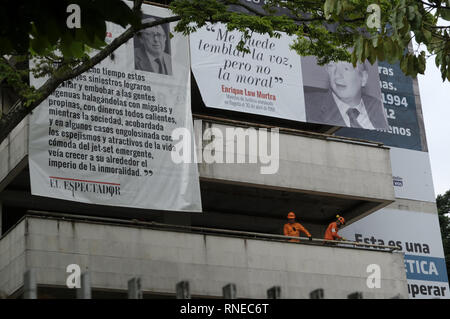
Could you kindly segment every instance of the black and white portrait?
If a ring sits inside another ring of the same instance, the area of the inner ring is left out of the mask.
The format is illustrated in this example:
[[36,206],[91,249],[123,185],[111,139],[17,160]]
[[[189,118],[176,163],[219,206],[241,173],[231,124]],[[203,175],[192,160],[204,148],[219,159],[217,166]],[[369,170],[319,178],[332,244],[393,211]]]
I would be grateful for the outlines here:
[[[134,38],[134,47],[135,69],[150,72],[167,75],[172,75],[172,62],[169,32],[169,24],[163,24],[140,31]],[[147,15],[143,15],[142,23],[146,23],[156,21],[158,18]]]
[[[345,127],[370,129],[387,128],[387,120],[381,100],[381,91],[379,85],[379,80],[377,66],[369,64],[368,62],[359,64],[355,69],[351,63],[339,61],[340,62],[332,62],[323,67],[315,66],[322,69],[321,72],[312,73],[305,69],[303,74],[316,74],[316,79],[306,79],[304,75],[305,95],[305,109],[307,121]],[[325,79],[319,79],[321,73]],[[302,63],[302,65],[309,65]]]

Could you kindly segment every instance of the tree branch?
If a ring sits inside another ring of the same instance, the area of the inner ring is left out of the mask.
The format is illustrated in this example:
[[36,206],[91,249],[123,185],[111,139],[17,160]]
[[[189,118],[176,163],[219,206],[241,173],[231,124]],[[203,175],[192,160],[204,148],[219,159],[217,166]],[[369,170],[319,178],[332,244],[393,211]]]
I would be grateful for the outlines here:
[[74,69],[61,75],[57,76],[55,75],[46,81],[36,92],[39,96],[39,98],[32,102],[28,107],[24,105],[23,100],[19,100],[0,120],[0,144],[7,137],[11,130],[19,124],[25,116],[32,112],[35,108],[47,98],[53,91],[57,89],[60,84],[77,76],[87,71],[96,65],[101,62],[123,44],[133,37],[138,32],[146,28],[155,26],[180,20],[180,16],[171,16],[173,17],[164,18],[148,23],[142,24],[137,27],[131,27],[125,31],[118,37],[114,39],[111,43],[91,58],[84,62]]

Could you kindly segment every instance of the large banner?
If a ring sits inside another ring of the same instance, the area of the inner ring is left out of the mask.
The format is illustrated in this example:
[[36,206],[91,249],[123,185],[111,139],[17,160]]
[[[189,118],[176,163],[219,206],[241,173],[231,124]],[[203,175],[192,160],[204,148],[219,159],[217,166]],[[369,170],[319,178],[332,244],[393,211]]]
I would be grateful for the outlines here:
[[[409,297],[417,299],[428,298],[450,298],[449,284],[441,238],[438,218],[437,214],[397,210],[384,208],[346,227],[341,230],[342,235],[348,239],[363,243],[400,246],[402,251],[405,255],[405,268],[408,284]],[[383,276],[383,268],[380,275]]]
[[336,126],[356,128],[369,131],[376,129],[387,129],[386,117],[381,100],[381,94],[377,63],[371,64],[367,62],[358,65],[355,69],[352,64],[347,62],[332,62],[324,66],[318,66],[315,57],[302,57],[304,93],[305,95],[306,121],[309,122]]
[[[173,25],[163,25],[145,30],[115,51],[113,55],[85,73],[70,81],[65,82],[46,99],[33,113],[30,120],[29,159],[32,195],[36,195],[95,204],[162,210],[191,211],[201,211],[199,178],[196,163],[175,164],[170,157],[175,144],[171,136],[174,129],[183,127],[192,132],[192,119],[190,101],[189,45],[186,37],[176,33],[171,39],[168,32],[173,29]],[[153,6],[143,5],[143,21],[147,22],[170,15],[169,10]],[[110,41],[124,31],[120,26],[110,25],[106,36]],[[38,88],[43,83],[44,79],[32,79],[31,83]]]
[[303,95],[300,58],[295,51],[289,49],[290,37],[286,36],[278,39],[254,33],[246,43],[251,52],[238,51],[236,47],[242,36],[240,32],[229,32],[225,24],[216,24],[207,26],[190,35],[190,42],[192,70],[206,106],[223,109],[295,120],[305,121],[304,99]]
[[354,129],[344,128],[339,130],[336,135],[348,137],[352,137],[381,142],[389,146],[404,148],[421,151],[423,150],[415,100],[412,78],[404,75],[400,68],[399,63],[392,65],[385,62],[379,62],[379,70],[382,98],[389,125],[388,129],[372,131],[360,129]]
[[302,59],[290,46],[293,42],[293,38],[284,34],[279,39],[255,33],[244,43],[249,52],[238,51],[237,46],[242,37],[242,33],[237,31],[228,31],[225,24],[206,25],[190,36],[192,70],[198,85],[204,104],[209,107],[299,121],[346,127],[353,127],[371,130],[388,128],[385,112],[382,103],[377,64],[363,63],[354,68],[349,62],[332,62],[325,66],[318,66],[314,58]]

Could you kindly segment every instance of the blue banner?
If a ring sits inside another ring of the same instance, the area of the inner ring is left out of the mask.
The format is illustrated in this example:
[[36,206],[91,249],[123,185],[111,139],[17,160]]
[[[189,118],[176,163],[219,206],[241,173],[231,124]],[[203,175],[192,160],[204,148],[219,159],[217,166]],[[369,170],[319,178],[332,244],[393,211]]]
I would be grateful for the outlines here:
[[426,281],[443,282],[447,283],[448,281],[445,259],[444,258],[428,257],[408,255],[405,255],[404,259],[405,261],[405,268],[408,281],[409,280],[419,280]]
[[389,130],[369,130],[353,128],[342,128],[337,131],[336,135],[340,136],[357,138],[381,142],[388,146],[423,151],[417,114],[412,78],[404,75],[400,68],[399,63],[392,65],[385,62],[379,62],[379,68],[380,84],[382,95],[382,99],[389,125]]

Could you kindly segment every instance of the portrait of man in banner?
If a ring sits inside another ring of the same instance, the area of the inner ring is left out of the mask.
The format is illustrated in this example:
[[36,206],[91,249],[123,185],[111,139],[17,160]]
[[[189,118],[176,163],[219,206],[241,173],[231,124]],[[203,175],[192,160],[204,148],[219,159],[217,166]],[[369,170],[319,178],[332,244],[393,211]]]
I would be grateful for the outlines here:
[[[345,127],[369,129],[382,129],[388,126],[386,117],[380,97],[381,92],[378,86],[378,96],[369,95],[364,91],[369,81],[369,67],[374,67],[365,63],[359,63],[355,69],[351,63],[339,61],[340,62],[332,62],[325,66],[328,82],[326,90],[317,90],[309,91],[305,89],[305,109],[307,121]],[[372,78],[372,82],[378,82],[378,79]]]
[[[134,47],[135,69],[138,70],[155,73],[166,75],[172,75],[172,62],[169,32],[169,24],[164,24],[142,30],[141,32],[134,37]],[[148,15],[143,15],[144,17],[141,23],[146,23],[156,21],[156,18]]]

